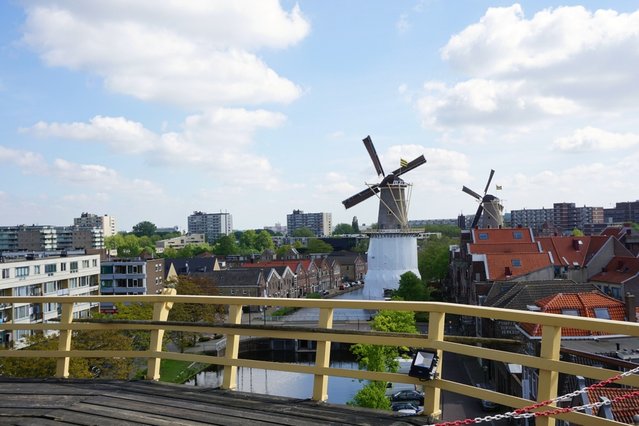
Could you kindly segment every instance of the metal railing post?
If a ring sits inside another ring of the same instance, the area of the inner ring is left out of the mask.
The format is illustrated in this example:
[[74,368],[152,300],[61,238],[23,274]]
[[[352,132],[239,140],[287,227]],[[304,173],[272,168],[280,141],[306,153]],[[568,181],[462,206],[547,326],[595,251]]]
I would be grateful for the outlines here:
[[[560,355],[561,337],[561,327],[545,325],[542,328],[542,338],[540,354],[540,358],[556,361],[559,360]],[[557,395],[559,372],[552,370],[545,370],[539,369],[539,375],[537,397],[537,401],[542,401],[554,399]],[[535,419],[537,426],[555,426],[555,419],[549,416],[542,416]]]
[[[153,321],[167,321],[169,312],[173,305],[173,302],[162,301],[154,303],[153,314]],[[149,351],[154,354],[162,351],[162,343],[165,330],[160,328],[159,327],[151,331]],[[160,372],[161,358],[155,357],[150,357],[147,362],[147,379],[156,381],[160,379]],[[162,290],[162,295],[173,296],[178,292],[173,288],[166,288]]]
[[[315,373],[312,399],[319,402],[328,400],[328,376]],[[316,358],[315,367],[322,367],[326,368],[330,366],[330,359],[331,341],[317,341]],[[320,311],[319,322],[318,326],[324,328],[330,329],[333,325],[333,308],[321,308]]]
[[[68,352],[71,350],[72,330],[69,328],[59,331],[59,337],[58,350]],[[58,358],[56,364],[56,378],[68,378],[69,376],[70,357],[64,357]],[[73,319],[73,303],[67,303],[62,303],[60,320],[60,324],[70,326]]]
[[[440,402],[441,398],[441,389],[438,387],[434,387],[424,386],[424,409],[423,414],[428,415],[435,419],[439,419],[441,416],[441,406]],[[443,341],[445,334],[445,313],[441,312],[429,312],[428,333],[428,341]],[[443,350],[436,350],[436,353],[439,359],[438,368],[440,378],[443,370],[442,354]]]
[[[237,389],[237,366],[229,365],[225,365],[224,370],[222,388],[224,389],[233,390]],[[225,354],[225,358],[232,360],[237,360],[239,352],[240,335],[234,334],[229,334],[227,337]],[[233,305],[229,307],[229,315],[228,322],[234,325],[241,324],[242,318],[242,305]]]

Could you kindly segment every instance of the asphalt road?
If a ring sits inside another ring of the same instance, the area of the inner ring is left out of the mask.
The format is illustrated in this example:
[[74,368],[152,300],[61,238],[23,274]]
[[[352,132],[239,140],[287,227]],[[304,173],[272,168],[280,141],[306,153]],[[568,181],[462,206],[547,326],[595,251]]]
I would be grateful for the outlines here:
[[[448,421],[463,420],[469,418],[483,417],[495,413],[484,412],[481,408],[479,400],[463,395],[442,391],[442,421]],[[465,384],[472,384],[464,364],[468,362],[468,358],[454,353],[445,353],[443,361],[444,371],[443,378]],[[470,368],[477,368],[471,363]]]

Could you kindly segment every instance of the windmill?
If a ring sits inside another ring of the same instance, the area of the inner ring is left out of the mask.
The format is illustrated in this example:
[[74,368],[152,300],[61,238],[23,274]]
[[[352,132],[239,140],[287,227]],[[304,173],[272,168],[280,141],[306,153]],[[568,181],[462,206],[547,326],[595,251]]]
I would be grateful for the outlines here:
[[477,227],[481,216],[482,218],[482,228],[501,228],[503,225],[503,206],[499,198],[487,193],[495,171],[491,169],[489,177],[484,191],[484,195],[482,196],[464,185],[462,191],[474,197],[479,203],[478,208],[471,226],[471,228]]
[[370,299],[384,299],[388,290],[393,290],[398,288],[401,275],[409,271],[419,277],[417,258],[417,238],[418,232],[411,230],[408,226],[408,214],[409,198],[406,193],[406,188],[411,187],[399,177],[427,162],[423,155],[409,162],[401,160],[399,168],[386,175],[369,135],[363,141],[372,161],[378,176],[381,180],[375,184],[367,184],[367,188],[343,201],[344,208],[348,209],[374,196],[379,197],[378,224],[377,229],[369,233],[370,239],[367,255],[368,267],[365,277],[364,297]]
[[408,229],[408,200],[406,199],[405,188],[409,186],[399,177],[407,172],[416,168],[425,163],[426,159],[422,155],[409,162],[402,161],[400,167],[386,176],[370,136],[367,136],[363,141],[372,161],[378,176],[383,178],[378,184],[367,184],[368,188],[348,198],[342,202],[346,209],[350,208],[371,197],[377,195],[380,200],[378,216],[378,229]]

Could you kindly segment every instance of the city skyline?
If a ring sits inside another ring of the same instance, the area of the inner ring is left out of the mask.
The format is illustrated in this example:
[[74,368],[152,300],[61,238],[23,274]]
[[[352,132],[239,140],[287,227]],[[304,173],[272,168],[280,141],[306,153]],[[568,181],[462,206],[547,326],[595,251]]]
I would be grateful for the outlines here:
[[476,200],[461,191],[463,184],[481,193],[491,169],[497,171],[489,191],[502,198],[506,211],[547,207],[558,201],[606,208],[639,198],[639,183],[629,177],[639,172],[639,131],[634,124],[637,111],[639,46],[637,2],[625,1],[606,3],[607,10],[599,10],[599,2],[505,1],[477,2],[463,1],[363,2],[259,1],[170,3],[94,1],[86,4],[63,0],[36,0],[0,4],[0,163],[0,225],[30,224],[65,225],[83,212],[116,216],[121,231],[147,219],[159,226],[185,226],[191,211],[230,212],[236,229],[256,229],[284,222],[292,210],[332,213],[334,225],[358,218],[360,224],[376,223],[378,203],[374,197],[346,211],[340,202],[379,179],[361,140],[370,134],[386,171],[423,153],[428,162],[405,179],[413,185],[409,220],[438,219],[475,214]]

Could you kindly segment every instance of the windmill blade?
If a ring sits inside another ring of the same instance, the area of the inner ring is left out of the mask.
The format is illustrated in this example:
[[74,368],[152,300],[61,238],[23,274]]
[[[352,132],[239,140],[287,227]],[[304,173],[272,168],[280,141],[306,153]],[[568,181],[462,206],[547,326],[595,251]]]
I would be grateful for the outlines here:
[[475,192],[469,188],[465,186],[463,186],[462,191],[472,196],[480,201],[482,200],[482,196]]
[[384,176],[384,172],[380,161],[370,136],[363,139],[364,144],[372,160],[378,176]]
[[346,209],[347,209],[371,197],[380,191],[379,184],[375,184],[364,190],[350,197],[342,202]]
[[495,172],[492,168],[490,174],[490,175],[484,191],[484,195],[486,194],[488,190],[494,174]]
[[397,177],[409,171],[414,169],[423,164],[426,163],[426,158],[422,155],[420,155],[420,156],[410,162],[405,166],[398,169],[391,173]]
[[480,219],[481,215],[483,211],[483,206],[484,205],[480,204],[477,211],[475,215],[472,223],[471,228],[472,229],[476,228]]

